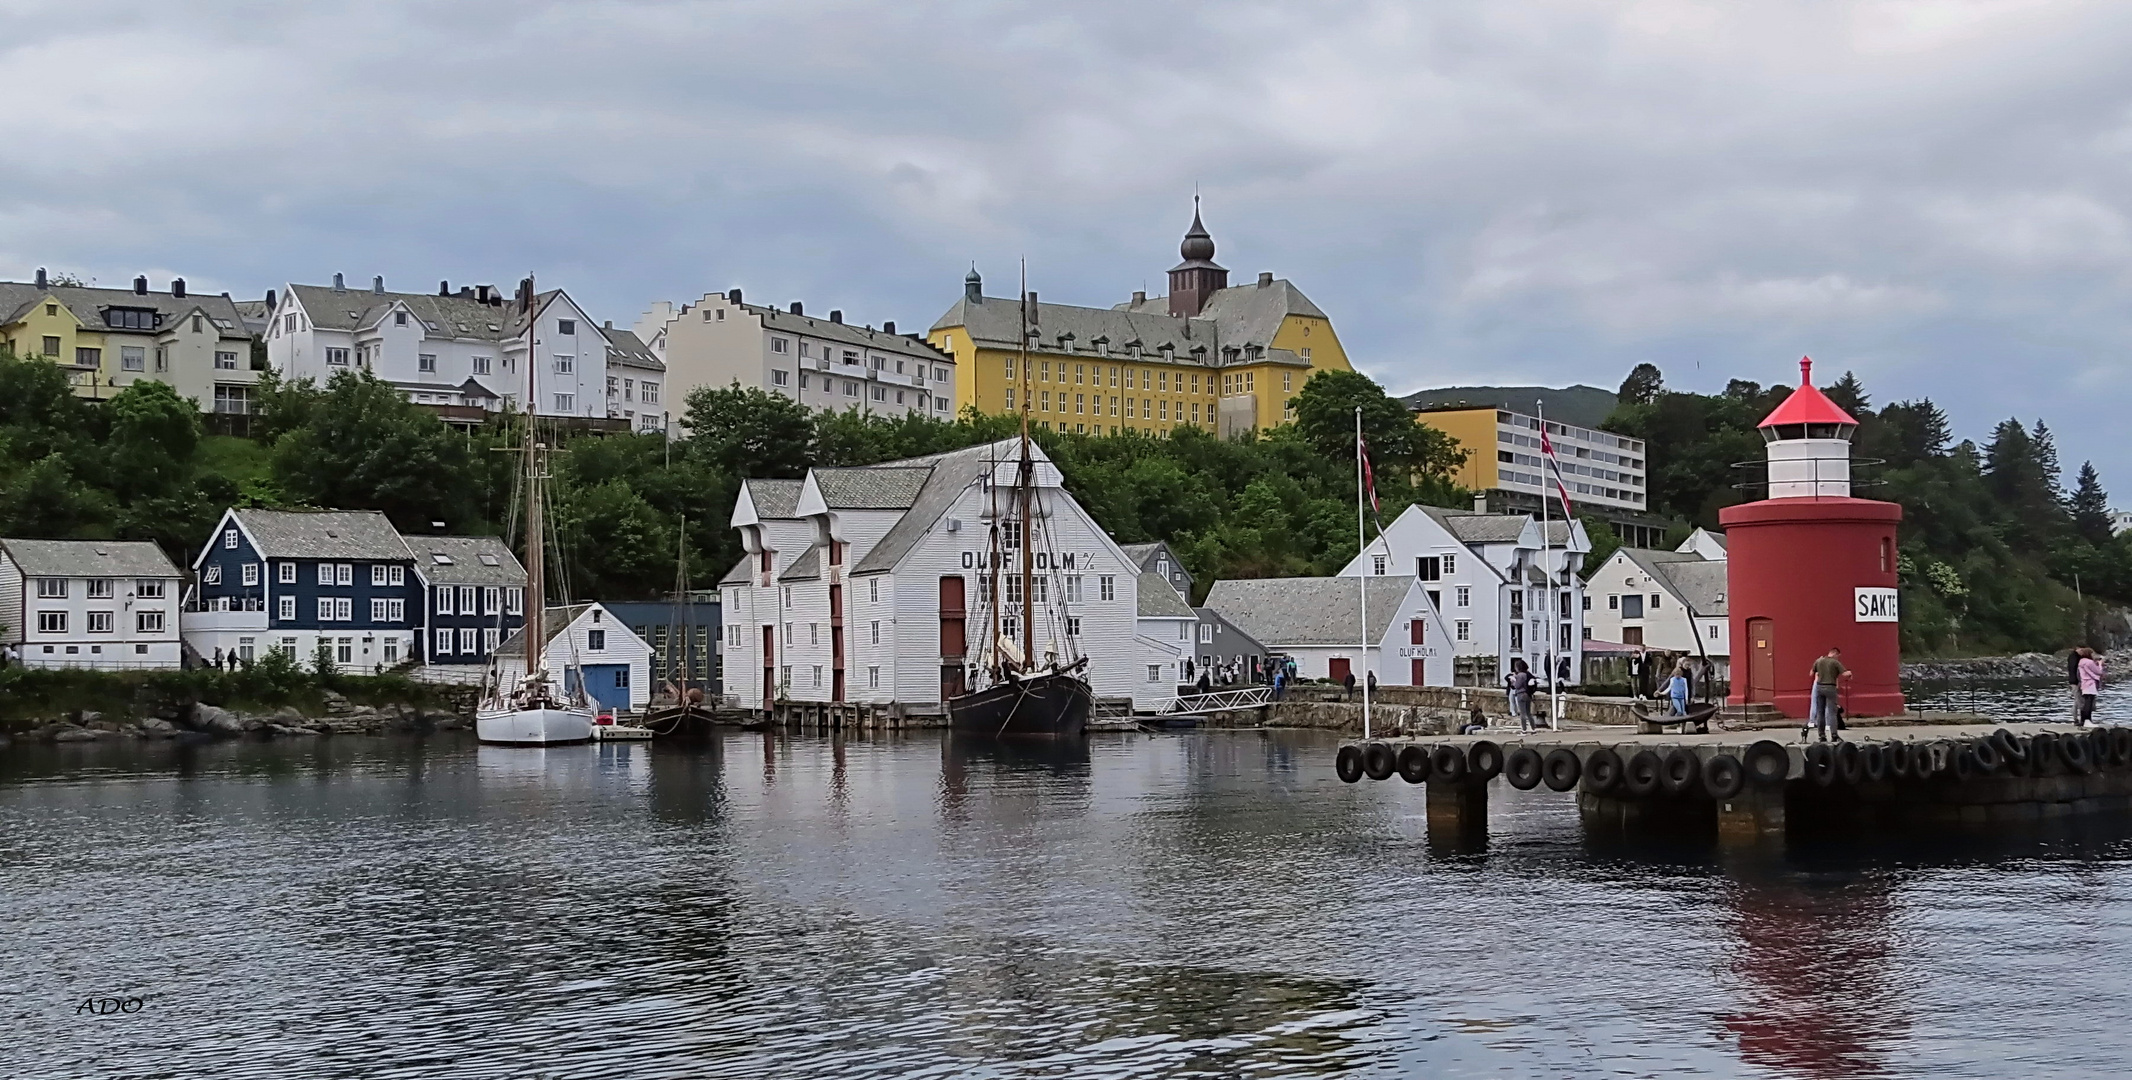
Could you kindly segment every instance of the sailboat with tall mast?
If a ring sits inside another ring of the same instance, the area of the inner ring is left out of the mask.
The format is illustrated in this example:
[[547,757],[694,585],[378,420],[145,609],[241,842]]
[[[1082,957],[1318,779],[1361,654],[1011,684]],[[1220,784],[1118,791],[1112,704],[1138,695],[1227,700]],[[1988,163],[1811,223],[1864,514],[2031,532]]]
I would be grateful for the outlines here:
[[520,635],[524,647],[523,674],[513,686],[505,687],[499,671],[492,667],[483,699],[476,711],[476,735],[481,743],[520,746],[554,746],[592,741],[595,713],[580,679],[547,670],[545,491],[547,445],[539,439],[536,421],[536,381],[539,306],[531,275],[520,285],[527,319],[526,389],[521,457],[525,523],[524,564],[527,572],[524,624]]
[[[999,462],[994,463],[988,483],[993,495],[985,595],[991,600],[981,673],[988,684],[944,702],[952,730],[965,734],[1082,739],[1093,704],[1093,694],[1086,677],[1088,657],[1079,655],[1071,621],[1063,610],[1047,610],[1052,626],[1068,628],[1040,658],[1036,634],[1040,596],[1064,602],[1064,589],[1048,589],[1050,567],[1040,576],[1035,559],[1040,527],[1048,529],[1041,509],[1035,457],[1030,433],[1028,340],[1030,329],[1029,295],[1024,274],[1021,291],[1020,428],[1013,484],[1004,488],[996,482]],[[1003,573],[1003,566],[1011,557],[1018,565]],[[998,505],[1004,491],[1006,506]]]

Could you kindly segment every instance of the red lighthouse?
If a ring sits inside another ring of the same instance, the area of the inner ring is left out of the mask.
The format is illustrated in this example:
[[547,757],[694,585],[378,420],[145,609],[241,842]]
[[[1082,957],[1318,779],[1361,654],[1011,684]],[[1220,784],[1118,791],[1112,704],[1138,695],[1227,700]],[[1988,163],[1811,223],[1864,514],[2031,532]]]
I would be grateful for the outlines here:
[[1793,718],[1809,714],[1813,661],[1834,646],[1851,674],[1842,696],[1845,711],[1858,716],[1893,715],[1905,709],[1899,681],[1896,529],[1902,514],[1897,504],[1851,497],[1851,444],[1858,422],[1811,384],[1811,359],[1801,359],[1801,386],[1759,425],[1767,453],[1768,498],[1722,509],[1728,554],[1728,606],[1733,655],[1732,704],[1769,703]]

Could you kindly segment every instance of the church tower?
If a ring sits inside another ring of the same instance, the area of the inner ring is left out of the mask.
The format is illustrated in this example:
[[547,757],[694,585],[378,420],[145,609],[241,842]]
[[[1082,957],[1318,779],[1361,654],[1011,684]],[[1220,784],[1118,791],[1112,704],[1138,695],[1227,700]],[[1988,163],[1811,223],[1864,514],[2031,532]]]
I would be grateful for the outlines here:
[[1169,271],[1168,312],[1173,316],[1191,318],[1200,314],[1214,293],[1227,287],[1227,270],[1214,262],[1215,244],[1201,222],[1198,199],[1195,195],[1194,206],[1194,219],[1180,246],[1181,263]]

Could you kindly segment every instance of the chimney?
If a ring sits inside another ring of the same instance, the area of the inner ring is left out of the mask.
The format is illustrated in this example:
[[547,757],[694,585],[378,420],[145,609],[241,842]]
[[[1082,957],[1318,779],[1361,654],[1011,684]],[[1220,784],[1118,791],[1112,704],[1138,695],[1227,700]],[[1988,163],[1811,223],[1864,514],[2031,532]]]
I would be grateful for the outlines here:
[[1270,286],[1273,281],[1273,274],[1270,272],[1261,272],[1258,277],[1258,286],[1262,288]]
[[174,298],[184,298],[186,295],[186,284],[182,277],[172,279],[171,294]]
[[794,301],[790,303],[789,314],[798,315],[804,314],[802,301]]
[[742,290],[737,287],[729,291],[727,298],[729,303],[736,305],[743,304]]
[[35,284],[38,289],[43,289],[48,287],[48,278],[46,268],[40,267],[36,272]]
[[145,275],[135,277],[134,284],[134,291],[136,295],[145,296],[148,292],[148,280]]
[[273,289],[268,289],[265,295],[266,310],[271,314],[277,310],[277,292]]
[[375,294],[383,294],[385,290],[382,275],[375,275],[373,281],[372,292]]
[[476,287],[476,298],[478,302],[485,304],[489,303],[490,286],[485,284]]
[[1038,306],[1038,296],[1037,292],[1032,290],[1027,292],[1026,302],[1031,311],[1033,316]]
[[337,272],[333,276],[333,287],[334,291],[339,292],[345,291],[344,274]]
[[1489,512],[1488,498],[1485,492],[1481,492],[1474,495],[1474,511],[1477,513],[1485,513]]
[[521,313],[530,311],[533,303],[534,284],[532,278],[528,277],[522,280],[518,289],[519,309]]
[[439,297],[450,297],[451,291],[448,280],[440,280],[439,293]]
[[603,321],[603,329],[609,330],[613,330],[613,323],[611,319]]
[[841,309],[832,309],[829,314],[829,321],[836,324],[841,324],[843,320]]
[[896,334],[895,323],[892,321],[885,321],[883,325],[883,332],[892,336]]
[[1144,304],[1147,298],[1145,290],[1137,290],[1132,293],[1132,301],[1135,307]]

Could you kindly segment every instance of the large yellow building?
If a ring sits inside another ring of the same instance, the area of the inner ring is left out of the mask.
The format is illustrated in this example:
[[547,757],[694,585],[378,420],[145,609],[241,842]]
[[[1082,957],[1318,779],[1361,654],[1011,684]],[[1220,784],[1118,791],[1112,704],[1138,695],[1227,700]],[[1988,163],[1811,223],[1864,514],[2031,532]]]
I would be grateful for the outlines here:
[[229,295],[188,295],[183,279],[174,280],[168,293],[150,292],[146,278],[136,278],[132,291],[54,284],[40,269],[36,282],[0,282],[0,343],[11,347],[17,357],[47,359],[68,374],[76,396],[107,400],[132,383],[144,380],[168,383],[204,411],[242,413],[249,410],[258,373],[253,367],[252,335]]
[[1085,434],[1162,433],[1185,424],[1227,435],[1275,426],[1292,417],[1289,400],[1319,370],[1352,370],[1328,317],[1290,282],[1262,273],[1253,284],[1228,287],[1226,270],[1213,262],[1214,244],[1196,214],[1180,248],[1183,261],[1169,272],[1169,296],[1149,298],[1143,291],[1113,308],[1040,303],[1033,292],[1027,299],[1027,366],[1023,368],[1024,303],[1014,298],[984,297],[981,279],[974,268],[965,280],[964,296],[932,326],[927,339],[958,359],[957,405],[989,413],[1015,412],[1025,401],[1039,426]]

